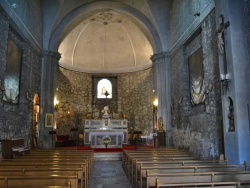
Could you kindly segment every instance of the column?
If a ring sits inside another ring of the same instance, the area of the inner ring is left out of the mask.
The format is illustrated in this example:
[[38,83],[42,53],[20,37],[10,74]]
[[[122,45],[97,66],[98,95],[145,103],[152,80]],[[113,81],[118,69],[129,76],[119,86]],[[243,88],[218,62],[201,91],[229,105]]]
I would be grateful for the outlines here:
[[40,146],[45,149],[53,148],[55,143],[54,136],[52,133],[54,126],[54,118],[52,121],[52,127],[45,127],[45,122],[46,114],[54,114],[54,98],[56,87],[56,77],[58,66],[58,62],[61,56],[58,52],[44,51],[42,55],[42,63],[41,84],[41,98],[40,102],[41,106],[41,113],[40,111],[41,119],[40,137],[39,142]]
[[[224,34],[224,39],[226,54],[228,78],[228,90],[222,96],[224,139],[225,156],[229,158],[230,163],[242,164],[245,161],[250,161],[250,145],[245,143],[250,143],[250,106],[250,97],[249,74],[250,67],[247,49],[246,34],[244,23],[250,23],[246,21],[244,15],[250,14],[245,7],[249,5],[249,1],[241,0],[234,1],[228,0],[215,1],[216,5],[216,17],[223,15],[225,21],[229,21],[231,23]],[[228,131],[229,124],[228,120],[229,108],[229,99],[232,99],[233,105],[235,131]],[[217,28],[220,26],[217,20]],[[220,63],[224,59],[219,58]],[[248,5],[244,4],[248,2]]]
[[158,54],[154,54],[151,58],[152,62],[153,62],[154,74],[154,82],[155,90],[158,100],[158,115],[157,113],[158,118],[162,116],[163,122],[163,128],[166,132],[166,145],[170,147],[171,133],[171,119],[170,106],[171,100],[170,91],[169,76],[169,72],[170,54],[167,52],[163,52]]

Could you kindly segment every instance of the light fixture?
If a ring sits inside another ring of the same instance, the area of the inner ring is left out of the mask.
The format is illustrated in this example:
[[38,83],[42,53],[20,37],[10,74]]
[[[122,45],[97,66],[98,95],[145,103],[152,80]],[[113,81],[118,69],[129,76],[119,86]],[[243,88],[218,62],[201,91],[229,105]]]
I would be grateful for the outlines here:
[[54,101],[54,109],[57,111],[59,107],[59,102],[55,96]]
[[155,99],[153,103],[154,107],[157,108],[158,106],[158,99]]
[[196,12],[194,15],[195,17],[199,17],[200,16],[200,12]]
[[222,82],[223,91],[228,91],[229,89],[229,75],[227,74],[221,74],[220,76],[221,84]]

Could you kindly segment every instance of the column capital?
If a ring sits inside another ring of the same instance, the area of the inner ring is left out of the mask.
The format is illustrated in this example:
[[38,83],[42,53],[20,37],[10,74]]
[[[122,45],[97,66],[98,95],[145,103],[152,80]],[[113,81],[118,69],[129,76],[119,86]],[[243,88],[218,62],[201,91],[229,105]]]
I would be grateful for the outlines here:
[[42,57],[47,60],[49,59],[47,58],[51,58],[57,60],[55,61],[59,61],[61,57],[61,54],[58,52],[56,52],[45,50],[42,52]]
[[151,60],[154,64],[167,63],[169,61],[170,57],[170,52],[163,52],[156,54],[152,55],[150,59],[151,59]]

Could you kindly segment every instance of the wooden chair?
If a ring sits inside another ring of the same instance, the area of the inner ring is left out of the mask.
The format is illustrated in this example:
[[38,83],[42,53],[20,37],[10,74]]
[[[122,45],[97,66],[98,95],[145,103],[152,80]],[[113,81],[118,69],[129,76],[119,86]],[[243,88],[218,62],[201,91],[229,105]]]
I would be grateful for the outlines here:
[[83,146],[84,144],[84,134],[83,133],[79,133],[78,136],[77,144],[79,147],[79,145]]
[[129,145],[133,145],[137,146],[141,145],[141,138],[142,132],[140,131],[134,131],[133,135],[132,133],[127,134],[129,135],[128,136]]

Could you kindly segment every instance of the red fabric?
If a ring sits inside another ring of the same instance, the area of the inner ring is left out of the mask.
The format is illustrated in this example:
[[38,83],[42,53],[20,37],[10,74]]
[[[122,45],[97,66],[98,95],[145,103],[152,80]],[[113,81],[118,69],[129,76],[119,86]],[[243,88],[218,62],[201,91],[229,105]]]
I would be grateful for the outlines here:
[[123,146],[123,148],[92,148],[89,146],[77,146],[77,150],[94,150],[94,152],[122,152],[124,150],[136,150],[136,146]]
[[136,146],[123,146],[123,150],[136,150]]

